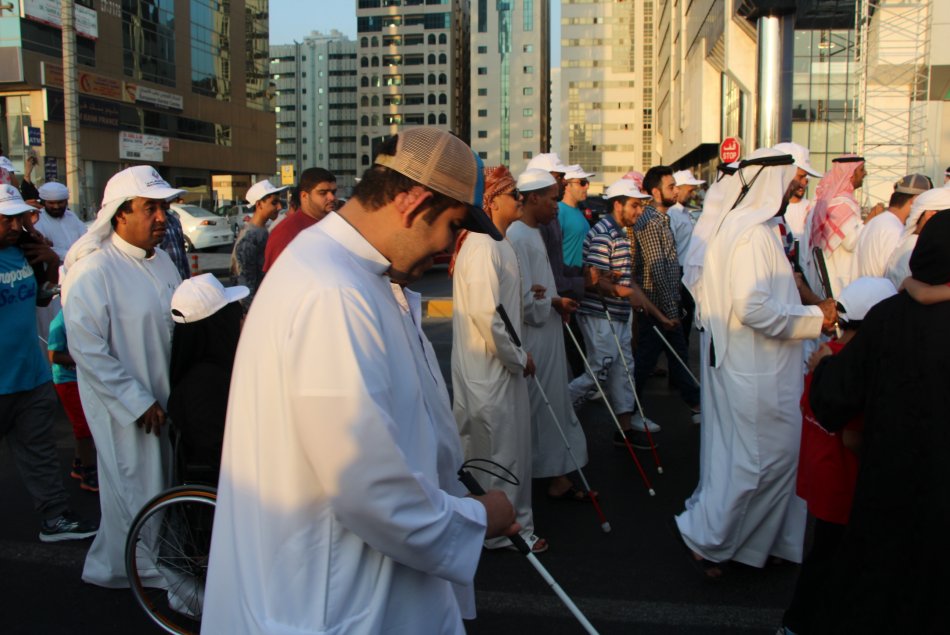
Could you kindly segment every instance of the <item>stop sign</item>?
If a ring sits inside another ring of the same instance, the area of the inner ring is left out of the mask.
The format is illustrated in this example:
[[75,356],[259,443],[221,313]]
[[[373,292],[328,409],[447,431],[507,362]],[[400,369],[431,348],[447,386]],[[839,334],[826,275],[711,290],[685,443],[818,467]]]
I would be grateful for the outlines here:
[[731,163],[739,160],[741,153],[740,141],[735,137],[728,137],[721,142],[719,149],[720,160],[724,163]]

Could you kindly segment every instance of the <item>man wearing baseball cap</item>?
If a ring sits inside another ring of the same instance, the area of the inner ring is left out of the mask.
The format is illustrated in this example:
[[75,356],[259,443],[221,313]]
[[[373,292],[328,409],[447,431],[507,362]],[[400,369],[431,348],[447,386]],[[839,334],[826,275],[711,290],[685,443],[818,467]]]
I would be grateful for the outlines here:
[[[43,301],[38,293],[41,284],[55,284],[58,279],[58,257],[46,243],[33,235],[26,237],[27,217],[34,209],[25,203],[14,185],[0,185],[0,298],[0,354],[5,362],[0,367],[0,438],[7,438],[14,462],[42,520],[39,538],[45,542],[80,539],[95,535],[95,525],[74,516],[68,509],[68,495],[64,488],[54,436],[53,422],[57,399],[52,387],[50,369],[37,344],[36,308],[49,302],[49,295]],[[42,272],[46,280],[40,279],[34,271]]]
[[930,190],[933,185],[929,177],[922,174],[909,174],[896,182],[886,210],[867,221],[859,236],[854,259],[855,271],[853,277],[881,277],[885,275],[888,261],[900,242],[904,231],[904,225],[911,212],[912,204],[920,194]]
[[[681,274],[683,269],[687,250],[692,233],[693,221],[689,210],[686,206],[687,202],[691,200],[698,187],[704,184],[704,180],[695,178],[690,170],[680,170],[673,173],[676,192],[676,203],[666,211],[670,221],[670,228],[676,244],[677,257]],[[695,303],[687,288],[681,282],[680,287],[681,304],[683,309],[682,327],[686,348],[688,350],[695,310]]]
[[[643,202],[651,196],[641,192],[632,180],[620,179],[606,189],[605,198],[610,213],[602,217],[588,233],[583,249],[583,262],[588,279],[588,286],[576,316],[584,337],[587,359],[594,374],[608,376],[604,385],[624,433],[635,447],[650,448],[645,433],[631,429],[631,416],[635,405],[634,394],[623,363],[609,363],[620,354],[611,330],[612,322],[626,359],[626,367],[633,369],[630,322],[631,306],[639,312],[648,311],[663,326],[673,325],[646,296],[633,280],[631,264],[631,244],[625,228],[632,226],[644,212]],[[594,380],[586,373],[578,376],[570,382],[570,394],[575,406],[582,404],[595,390]],[[615,443],[623,447],[624,441],[618,431]],[[610,318],[603,313],[605,304]]]
[[253,210],[252,217],[245,225],[234,246],[232,256],[232,273],[236,275],[238,284],[247,287],[251,292],[241,301],[246,313],[249,309],[264,275],[265,251],[269,238],[268,223],[276,219],[281,209],[280,193],[288,189],[288,186],[276,187],[268,179],[256,183],[247,190],[246,199]]
[[421,329],[421,297],[401,286],[421,275],[432,264],[433,256],[451,246],[460,228],[501,237],[481,207],[484,178],[480,160],[464,142],[447,132],[425,127],[407,129],[385,141],[346,205],[297,235],[269,270],[246,321],[234,365],[202,625],[203,633],[324,632],[375,633],[393,629],[408,633],[464,633],[462,618],[475,616],[471,585],[485,538],[517,532],[512,505],[499,491],[468,498],[456,477],[462,455],[457,429],[437,360]]
[[131,521],[146,502],[167,486],[163,457],[169,448],[164,428],[166,403],[169,393],[169,365],[173,324],[168,309],[172,295],[182,280],[168,255],[158,247],[164,236],[169,202],[183,193],[169,185],[151,166],[134,166],[121,171],[109,179],[95,223],[67,251],[62,296],[69,351],[76,364],[81,400],[99,455],[98,468],[101,514],[100,530],[87,555],[82,578],[87,582],[112,589],[128,587],[123,549]]

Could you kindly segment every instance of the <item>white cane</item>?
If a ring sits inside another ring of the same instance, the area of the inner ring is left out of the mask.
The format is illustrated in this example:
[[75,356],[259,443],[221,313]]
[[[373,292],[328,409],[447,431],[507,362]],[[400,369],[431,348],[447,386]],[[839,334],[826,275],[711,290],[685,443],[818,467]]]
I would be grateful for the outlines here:
[[648,422],[638,395],[633,377],[628,364],[618,336],[613,327],[613,323],[603,294],[598,291],[601,302],[608,324],[609,329],[615,341],[627,378],[632,390],[636,404],[643,422],[643,428],[646,433],[657,468],[658,474],[663,474],[663,469],[650,431]]
[[569,335],[575,346],[584,364],[586,371],[590,376],[594,382],[601,397],[630,454],[633,459],[640,474],[648,490],[649,496],[655,496],[655,492],[650,481],[642,467],[631,445],[629,440],[624,432],[614,411],[596,375],[593,371],[585,355],[581,346],[573,332],[565,324],[565,330]]
[[670,352],[688,374],[697,387],[699,387],[700,383],[683,360],[680,357],[666,338],[662,334],[655,324],[653,329],[657,334]]

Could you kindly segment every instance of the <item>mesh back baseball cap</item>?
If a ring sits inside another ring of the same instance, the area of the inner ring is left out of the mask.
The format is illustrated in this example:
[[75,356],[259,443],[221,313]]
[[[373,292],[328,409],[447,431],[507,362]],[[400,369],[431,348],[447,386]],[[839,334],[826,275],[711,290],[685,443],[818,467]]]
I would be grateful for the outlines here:
[[503,240],[501,235],[489,217],[482,209],[484,188],[484,168],[481,160],[466,143],[451,133],[436,128],[418,127],[398,132],[395,155],[378,154],[374,162],[393,170],[433,190],[469,206],[469,212],[461,227],[470,231],[487,234],[496,240]]
[[933,185],[929,177],[918,173],[903,176],[895,185],[894,191],[898,193],[917,195],[932,189]]

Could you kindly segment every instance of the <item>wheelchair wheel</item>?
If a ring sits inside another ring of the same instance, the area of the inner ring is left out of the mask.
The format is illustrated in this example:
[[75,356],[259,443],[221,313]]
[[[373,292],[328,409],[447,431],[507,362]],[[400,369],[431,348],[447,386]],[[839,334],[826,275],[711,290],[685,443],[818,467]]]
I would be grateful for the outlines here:
[[154,622],[168,633],[186,635],[199,634],[203,600],[216,498],[216,491],[208,486],[184,485],[166,490],[147,503],[133,521],[126,543],[126,570],[134,596],[140,605]]

